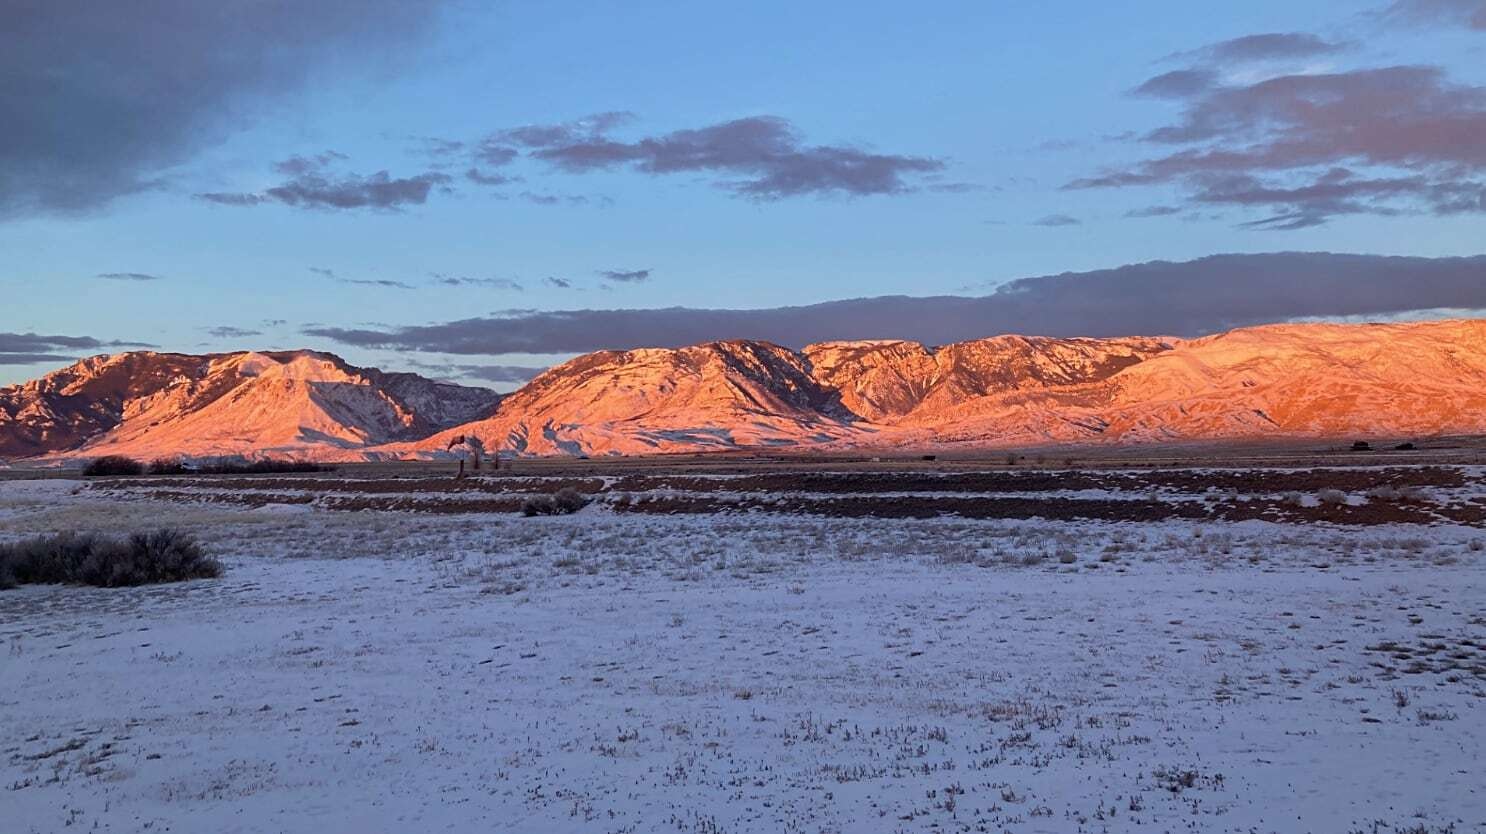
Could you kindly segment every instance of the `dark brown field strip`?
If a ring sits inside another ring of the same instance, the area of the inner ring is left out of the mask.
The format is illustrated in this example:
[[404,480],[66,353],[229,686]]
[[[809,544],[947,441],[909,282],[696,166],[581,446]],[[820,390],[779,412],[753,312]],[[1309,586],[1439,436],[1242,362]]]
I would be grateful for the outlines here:
[[[1267,499],[1174,502],[1155,499],[1095,499],[1056,497],[866,496],[781,496],[765,500],[750,496],[648,495],[636,500],[611,502],[608,506],[620,513],[701,515],[725,513],[760,512],[847,518],[924,519],[949,516],[971,519],[1000,519],[1091,520],[1140,523],[1179,519],[1221,521],[1259,520],[1280,523],[1326,523],[1350,526],[1453,523],[1486,526],[1486,505],[1443,505],[1421,502],[1372,502],[1360,505],[1326,504],[1311,507]],[[182,492],[156,489],[148,492],[150,498],[259,507],[271,505],[308,505],[334,511],[386,511],[445,514],[518,513],[524,501],[518,496],[496,498],[401,495],[290,494],[262,492]]]
[[220,490],[303,490],[312,492],[380,495],[427,493],[548,493],[567,487],[583,493],[674,491],[692,493],[778,493],[799,492],[841,494],[900,492],[980,493],[1031,493],[1073,490],[1103,490],[1136,494],[1155,489],[1192,493],[1231,491],[1243,493],[1313,492],[1327,488],[1359,493],[1382,486],[1460,488],[1472,481],[1462,469],[1445,467],[1376,469],[1318,469],[1299,471],[1245,470],[1118,472],[1074,471],[1068,472],[878,473],[781,472],[722,478],[681,475],[627,475],[616,478],[607,491],[601,478],[539,478],[497,474],[461,479],[445,477],[394,477],[360,480],[318,477],[164,477],[95,481],[100,486],[147,490],[197,488]]

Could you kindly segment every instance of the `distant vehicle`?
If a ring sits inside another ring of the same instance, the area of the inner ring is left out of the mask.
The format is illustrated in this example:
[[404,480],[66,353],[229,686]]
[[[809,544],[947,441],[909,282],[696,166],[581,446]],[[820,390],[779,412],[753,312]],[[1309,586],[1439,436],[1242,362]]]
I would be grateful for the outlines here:
[[1371,451],[1372,448],[1369,442],[1360,440],[1353,443],[1351,449],[1353,451]]
[[1403,442],[1394,447],[1396,450],[1407,451],[1415,450],[1416,448],[1415,444],[1411,442]]

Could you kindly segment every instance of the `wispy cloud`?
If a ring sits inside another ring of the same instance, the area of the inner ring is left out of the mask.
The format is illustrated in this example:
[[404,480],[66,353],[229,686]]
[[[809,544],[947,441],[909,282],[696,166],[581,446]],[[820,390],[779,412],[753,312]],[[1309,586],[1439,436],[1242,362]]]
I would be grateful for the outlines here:
[[200,199],[217,204],[235,206],[252,206],[273,202],[293,207],[327,210],[345,210],[368,209],[393,211],[408,205],[423,205],[434,187],[446,186],[453,181],[449,174],[433,171],[407,177],[393,177],[386,170],[367,175],[331,172],[328,167],[347,158],[343,154],[330,151],[312,157],[296,156],[275,163],[275,171],[290,178],[279,185],[255,193],[208,192],[195,195]]
[[[530,125],[499,131],[484,139],[479,146],[503,165],[522,153],[570,174],[622,168],[652,175],[699,173],[716,176],[715,184],[735,195],[760,200],[776,200],[795,196],[837,194],[849,196],[896,194],[917,190],[920,178],[943,171],[945,161],[931,157],[879,153],[848,145],[813,145],[806,143],[797,128],[787,120],[774,116],[751,116],[697,128],[626,139],[617,138],[613,133],[634,121],[633,113],[611,112],[562,123]],[[973,185],[923,183],[942,190],[967,190]],[[542,201],[547,195],[533,194],[527,198]]]
[[[1221,207],[1266,212],[1239,225],[1256,229],[1289,230],[1314,227],[1342,215],[1428,213],[1441,216],[1486,212],[1486,110],[1486,88],[1453,82],[1439,66],[1398,66],[1281,74],[1250,83],[1223,81],[1214,67],[1205,65],[1160,75],[1145,82],[1135,92],[1177,101],[1182,109],[1177,119],[1142,136],[1143,144],[1158,151],[1146,160],[1070,181],[1065,190],[1177,185],[1190,206]],[[1238,55],[1325,54],[1341,48],[1313,38],[1290,36],[1283,40],[1242,47]],[[1238,40],[1204,51],[1205,60],[1231,60]]]
[[600,270],[598,274],[603,280],[622,283],[637,283],[647,281],[652,275],[652,269],[620,270],[611,270]]
[[49,335],[29,332],[25,333],[0,332],[0,364],[17,365],[72,361],[82,355],[114,348],[146,348],[152,346],[144,343],[114,340],[108,341],[88,336]]
[[1076,218],[1066,214],[1051,214],[1032,221],[1032,225],[1047,227],[1064,227],[1081,225],[1082,221]]
[[147,273],[133,272],[110,272],[106,273],[100,273],[95,276],[100,279],[118,281],[146,282],[162,280],[162,276]]
[[473,286],[516,291],[524,291],[524,286],[515,280],[504,278],[482,278],[452,275],[441,273],[431,273],[431,277],[436,284],[457,287]]
[[218,326],[205,329],[208,335],[218,338],[244,338],[263,335],[261,331],[231,326]]

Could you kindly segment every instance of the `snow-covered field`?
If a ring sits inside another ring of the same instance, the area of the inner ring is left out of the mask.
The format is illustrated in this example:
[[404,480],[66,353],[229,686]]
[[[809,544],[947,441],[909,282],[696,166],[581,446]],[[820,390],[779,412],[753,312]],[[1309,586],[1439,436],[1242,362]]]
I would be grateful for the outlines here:
[[1441,524],[1352,526],[1174,521],[1146,523],[853,519],[760,513],[677,516],[616,513],[597,505],[565,518],[331,511],[296,504],[243,507],[161,501],[80,488],[70,481],[0,481],[0,540],[62,529],[142,529],[167,523],[195,531],[229,568],[221,579],[130,589],[23,587],[0,595],[0,831],[358,832],[465,831],[558,832],[1475,832],[1486,826],[1486,529]]

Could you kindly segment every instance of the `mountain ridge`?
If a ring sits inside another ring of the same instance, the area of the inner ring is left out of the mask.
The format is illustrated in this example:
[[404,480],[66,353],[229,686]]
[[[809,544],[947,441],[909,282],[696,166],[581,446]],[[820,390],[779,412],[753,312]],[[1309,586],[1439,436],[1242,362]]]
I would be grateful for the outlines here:
[[[1486,319],[1457,319],[1402,323],[1290,323],[1246,327],[1189,339],[1161,336],[1079,338],[1003,335],[936,346],[903,340],[824,341],[795,350],[759,340],[725,340],[682,347],[597,351],[552,367],[504,397],[406,375],[359,368],[317,351],[190,355],[137,353],[91,358],[23,386],[0,389],[0,452],[16,445],[16,390],[55,388],[75,419],[54,429],[71,446],[54,456],[205,454],[287,455],[331,461],[446,457],[450,443],[460,436],[480,437],[488,451],[517,455],[611,455],[751,449],[838,451],[1332,437],[1347,438],[1486,433]],[[81,373],[102,392],[94,401],[71,403],[62,392]],[[202,361],[216,369],[188,384],[165,379]]]
[[500,399],[494,392],[351,365],[333,354],[302,349],[297,351],[244,351],[196,355],[147,351],[92,356],[27,383],[0,389],[0,457],[129,455],[143,458],[167,456],[206,457],[264,456],[327,457],[332,449],[345,450],[422,437],[491,411]]

